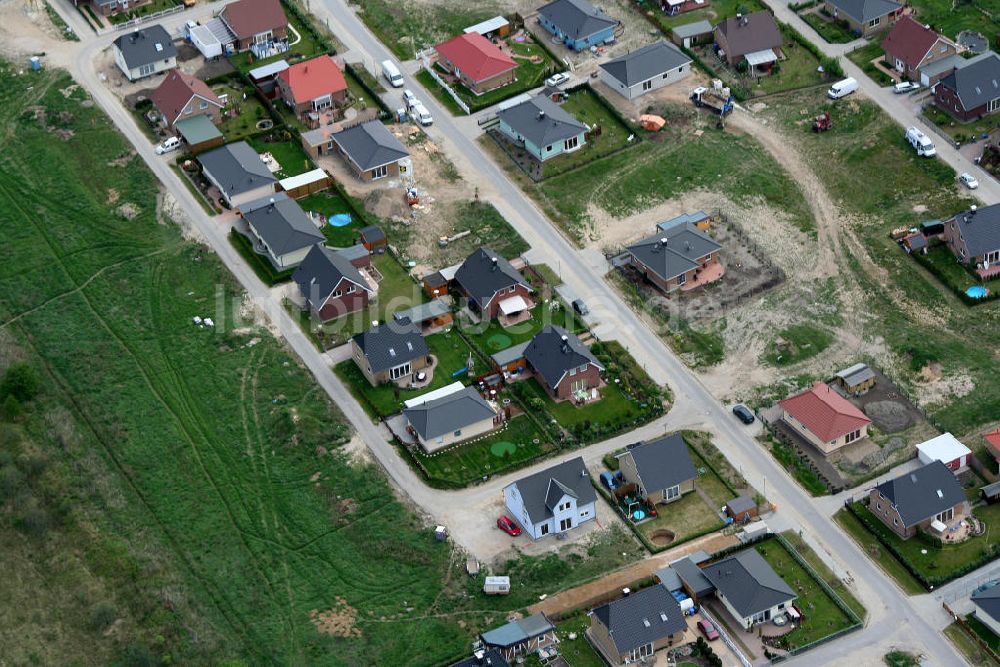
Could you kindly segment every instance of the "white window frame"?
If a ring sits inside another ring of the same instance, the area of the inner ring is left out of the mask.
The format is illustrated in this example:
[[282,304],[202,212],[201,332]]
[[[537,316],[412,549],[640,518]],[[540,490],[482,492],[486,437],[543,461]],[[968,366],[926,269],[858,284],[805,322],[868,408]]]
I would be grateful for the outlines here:
[[[642,88],[640,89],[644,92],[647,91],[652,90],[653,85],[652,80],[648,80],[641,83]],[[667,78],[667,74],[664,74],[664,78]]]
[[381,165],[381,166],[371,169],[370,173],[372,177],[372,180],[376,180],[388,176],[388,165]]
[[679,484],[669,487],[664,490],[664,497],[668,500],[672,500],[681,496],[681,488]]
[[996,98],[992,98],[987,104],[987,112],[990,113],[997,111],[1000,106],[1000,97]]
[[575,136],[564,140],[564,152],[570,152],[575,150],[580,147],[579,136]]
[[687,279],[686,277],[686,273],[683,273],[678,276],[677,280],[677,284],[680,286],[686,284]]
[[881,17],[874,17],[876,18],[870,20],[868,23],[868,27],[874,27],[880,24]]

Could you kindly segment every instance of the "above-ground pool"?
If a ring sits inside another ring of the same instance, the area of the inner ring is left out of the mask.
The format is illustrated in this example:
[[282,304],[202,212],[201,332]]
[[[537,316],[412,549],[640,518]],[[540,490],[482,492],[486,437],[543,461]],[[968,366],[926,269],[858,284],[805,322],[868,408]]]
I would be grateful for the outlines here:
[[328,225],[335,227],[343,227],[349,225],[352,220],[351,215],[347,213],[330,215],[328,218]]
[[633,513],[633,520],[638,521],[639,521],[645,518],[645,512],[641,510],[635,510]]
[[971,298],[980,299],[984,298],[989,295],[989,290],[983,286],[976,285],[976,286],[969,287],[966,291],[966,295]]

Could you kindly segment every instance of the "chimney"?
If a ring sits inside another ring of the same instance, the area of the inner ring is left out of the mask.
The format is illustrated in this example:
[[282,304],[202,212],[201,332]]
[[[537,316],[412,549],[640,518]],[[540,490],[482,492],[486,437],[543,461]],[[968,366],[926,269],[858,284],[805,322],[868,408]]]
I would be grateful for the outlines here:
[[561,337],[561,350],[564,354],[569,351],[568,336],[563,334]]
[[628,597],[629,596],[631,592],[630,588],[627,587],[622,589],[622,592],[624,597]]
[[546,115],[545,111],[543,110],[539,110],[538,115],[538,119],[540,120],[544,120]]
[[667,237],[663,237],[660,239],[660,243],[663,247],[667,247],[668,243],[668,239]]
[[498,268],[498,258],[496,257],[492,257],[491,259],[492,269],[490,270],[496,271]]
[[269,199],[269,204],[268,211],[269,213],[273,211],[275,206],[275,200],[273,197]]

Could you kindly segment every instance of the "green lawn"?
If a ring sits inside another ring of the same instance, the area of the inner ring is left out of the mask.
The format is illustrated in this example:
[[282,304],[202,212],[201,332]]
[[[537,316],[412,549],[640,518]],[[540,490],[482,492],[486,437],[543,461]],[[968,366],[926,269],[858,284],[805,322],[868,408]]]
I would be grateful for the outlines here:
[[1000,652],[1000,638],[988,627],[973,614],[969,614],[965,619],[971,629],[995,652]]
[[920,595],[926,592],[922,585],[901,565],[897,559],[882,546],[860,521],[846,509],[841,509],[834,516],[835,521],[855,540],[869,558],[876,562],[900,587],[908,595]]
[[444,41],[462,32],[464,28],[504,13],[504,7],[491,0],[473,3],[453,2],[438,5],[427,3],[416,4],[402,0],[351,0],[351,4],[358,6],[358,15],[374,34],[401,60],[413,60],[415,51]]
[[920,667],[920,662],[919,657],[911,653],[900,650],[893,650],[886,654],[883,658],[884,663],[889,667]]
[[257,61],[249,51],[232,55],[229,59],[234,68],[244,75],[251,70],[279,60],[285,60],[292,64],[300,60],[312,58],[324,53],[325,49],[303,26],[300,20],[293,12],[285,11],[289,26],[288,38],[290,43],[295,40],[295,31],[302,37],[296,44],[290,46],[289,51]]
[[815,551],[794,531],[786,531],[781,534],[799,554],[841,599],[860,619],[864,619],[867,614],[865,607],[844,582],[832,572]]
[[[578,613],[560,621],[556,625],[556,631],[560,641],[558,648],[560,653],[572,667],[605,667],[605,662],[593,648],[585,637],[585,633],[591,624],[590,617],[583,613]],[[568,638],[571,633],[575,633],[575,639]]]
[[763,358],[766,363],[779,367],[790,366],[811,358],[823,352],[834,340],[834,335],[826,329],[810,324],[797,324],[788,327],[778,332],[777,339]]
[[262,155],[268,152],[272,154],[282,168],[274,175],[281,179],[302,174],[315,169],[314,164],[297,140],[291,139],[284,141],[268,142],[262,137],[254,137],[247,141],[255,151]]
[[440,258],[441,266],[446,266],[463,261],[470,254],[481,246],[486,245],[507,259],[519,256],[531,248],[528,244],[490,202],[469,200],[455,203],[453,208],[446,215],[451,224],[447,234],[453,236],[464,231],[473,231],[469,235],[449,243],[446,248],[435,249],[435,256]]
[[[257,122],[271,118],[262,102],[251,91],[246,89],[241,83],[233,82],[214,86],[213,90],[218,94],[228,94],[227,110],[233,111],[236,115],[224,117],[218,126],[227,143],[247,138],[249,135],[260,132],[257,128]],[[245,91],[246,98],[242,99]]]
[[574,314],[570,308],[564,306],[557,297],[546,303],[538,303],[531,311],[532,315],[531,319],[508,327],[502,327],[496,319],[476,324],[469,322],[460,322],[463,333],[487,356],[531,339],[545,326],[550,324],[562,327],[571,332],[579,334],[585,331],[585,327]]
[[601,400],[578,408],[570,401],[555,402],[547,394],[536,379],[532,378],[518,384],[524,387],[524,396],[530,405],[533,398],[540,399],[544,405],[543,410],[562,426],[569,429],[587,424],[597,427],[602,426],[609,427],[616,424],[622,424],[639,419],[645,415],[639,401],[631,399],[616,385],[611,384],[600,390]]
[[810,467],[808,459],[801,456],[792,448],[777,440],[772,438],[766,445],[776,460],[786,468],[805,490],[814,496],[826,495],[831,491],[820,477]]
[[922,23],[930,24],[933,28],[953,40],[961,30],[971,30],[981,33],[990,41],[993,35],[1000,33],[1000,17],[995,3],[990,0],[978,0],[954,4],[948,0],[914,0],[908,4],[916,10],[916,18]]
[[366,221],[357,218],[352,206],[333,188],[313,194],[299,200],[299,204],[305,211],[317,213],[327,217],[345,213],[351,214],[352,220],[350,224],[340,227],[334,227],[326,224],[323,228],[323,232],[326,237],[328,245],[332,247],[347,247],[353,245],[357,242],[359,230],[366,225]]
[[944,633],[955,646],[970,665],[982,666],[998,664],[962,629],[957,621],[944,628]]
[[880,86],[888,86],[894,83],[893,79],[872,65],[871,61],[877,57],[884,58],[884,51],[881,47],[879,40],[874,40],[862,47],[854,50],[847,54],[848,59],[860,67],[864,72],[868,76]]
[[769,94],[808,86],[821,84],[823,80],[817,70],[820,64],[820,59],[804,46],[793,38],[794,28],[782,26],[782,32],[784,39],[782,47],[785,59],[778,62],[778,71],[772,75],[761,77],[751,89],[754,94]]
[[924,117],[940,129],[957,143],[963,144],[978,141],[985,134],[996,127],[996,120],[988,117],[977,121],[964,122],[958,121],[949,114],[932,104],[927,106],[924,110]]
[[681,499],[665,505],[656,505],[657,517],[646,520],[636,525],[636,529],[648,539],[658,530],[666,529],[671,531],[674,535],[674,542],[683,540],[690,536],[702,534],[710,530],[723,527],[723,523],[718,515],[718,507],[709,507],[695,490],[684,495]]
[[177,0],[153,0],[149,4],[141,5],[133,9],[118,12],[110,15],[106,18],[112,25],[123,23],[133,19],[169,9],[180,4]]
[[270,286],[290,280],[294,272],[294,268],[281,271],[277,270],[267,257],[254,251],[253,244],[247,237],[231,228],[228,238],[230,242],[259,278],[266,284]]
[[421,68],[417,73],[415,77],[425,89],[432,92],[440,103],[454,116],[464,116],[465,112],[452,97],[444,91],[430,73],[425,69]]
[[[627,139],[634,132],[606,108],[596,93],[588,86],[569,91],[569,97],[561,108],[592,129],[588,139],[582,148],[570,153],[566,153],[546,161],[542,164],[542,174],[546,179],[593,162],[612,153],[618,152],[629,145]],[[600,137],[593,130],[596,125],[600,127]]]
[[827,42],[833,44],[839,44],[848,43],[858,38],[850,31],[845,22],[839,21],[835,21],[818,11],[811,11],[799,15],[809,25]]
[[933,275],[939,279],[949,289],[957,295],[963,295],[968,288],[975,285],[985,286],[991,293],[996,294],[1000,289],[1000,278],[984,281],[958,262],[955,256],[943,242],[932,242],[928,247],[927,255],[912,255],[918,262],[926,265]]
[[676,16],[669,16],[660,9],[659,4],[656,0],[637,0],[638,10],[645,13],[649,11],[656,21],[667,34],[671,27],[692,23],[701,20],[708,20],[713,26],[725,19],[734,16],[738,13],[746,14],[767,9],[759,0],[714,0],[703,9],[685,12]]

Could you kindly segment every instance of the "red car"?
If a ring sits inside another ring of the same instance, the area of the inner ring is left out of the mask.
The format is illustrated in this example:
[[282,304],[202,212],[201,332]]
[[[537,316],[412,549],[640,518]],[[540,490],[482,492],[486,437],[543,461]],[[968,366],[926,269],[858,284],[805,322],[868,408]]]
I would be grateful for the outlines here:
[[700,619],[697,624],[699,629],[709,641],[719,639],[719,635],[712,622],[706,619]]
[[501,515],[497,520],[497,527],[499,528],[509,535],[513,537],[519,536],[522,532],[521,528],[515,524],[513,520],[506,516]]

